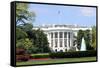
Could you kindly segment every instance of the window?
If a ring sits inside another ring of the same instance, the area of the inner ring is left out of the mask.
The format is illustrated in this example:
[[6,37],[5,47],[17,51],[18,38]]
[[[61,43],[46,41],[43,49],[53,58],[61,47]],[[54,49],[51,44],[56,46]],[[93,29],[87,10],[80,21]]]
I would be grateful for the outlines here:
[[51,38],[53,38],[53,33],[51,33]]
[[60,52],[63,52],[63,50],[60,50]]
[[51,40],[51,47],[53,47],[53,40]]
[[58,41],[58,39],[55,39],[55,47],[57,47]]
[[59,38],[63,38],[63,33],[61,32],[59,32]]
[[64,38],[67,38],[67,32],[64,32]]
[[58,38],[58,34],[59,33],[55,32],[55,38]]
[[64,44],[66,48],[67,46],[67,39],[64,39]]
[[68,32],[68,37],[70,40],[70,32]]
[[68,39],[69,37],[68,42],[69,44],[68,44],[70,48],[70,32],[68,34]]
[[62,46],[62,39],[60,39],[60,44],[59,42],[61,48]]
[[55,49],[55,52],[57,52],[57,49]]
[[69,38],[69,42],[68,40],[69,44],[68,44],[70,48],[70,40]]

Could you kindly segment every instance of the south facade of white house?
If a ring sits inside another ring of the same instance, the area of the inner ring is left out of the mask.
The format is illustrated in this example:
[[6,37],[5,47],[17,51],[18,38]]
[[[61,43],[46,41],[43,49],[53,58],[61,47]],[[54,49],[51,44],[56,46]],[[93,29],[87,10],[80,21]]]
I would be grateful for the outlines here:
[[84,26],[72,25],[56,25],[52,24],[54,25],[49,25],[35,26],[36,27],[32,28],[36,30],[40,28],[41,31],[42,29],[47,36],[49,44],[49,46],[52,52],[65,52],[69,50],[70,48],[74,46],[75,48],[76,46],[76,51],[77,49],[77,44],[75,45],[73,43],[75,39],[74,36],[78,37],[77,36],[77,34],[79,30],[92,30],[92,28]]

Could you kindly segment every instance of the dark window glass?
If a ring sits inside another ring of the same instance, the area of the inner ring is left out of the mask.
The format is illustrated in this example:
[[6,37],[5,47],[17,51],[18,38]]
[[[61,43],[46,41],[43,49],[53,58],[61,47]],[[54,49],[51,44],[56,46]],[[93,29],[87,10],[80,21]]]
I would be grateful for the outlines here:
[[59,32],[59,38],[63,38],[63,33],[61,32]]
[[53,38],[53,33],[51,33],[51,38]]
[[55,38],[58,38],[58,34],[59,33],[55,32]]
[[55,52],[57,52],[57,49],[55,49]]
[[53,47],[53,40],[51,40],[51,47]]
[[63,52],[63,50],[60,50],[60,52]]
[[62,39],[60,39],[60,47],[62,47]]
[[70,32],[68,32],[68,37],[70,40]]
[[55,39],[55,47],[57,47],[58,41],[58,39]]
[[69,40],[68,38],[69,44],[68,44],[70,48],[70,33],[69,31],[68,36]]
[[69,38],[69,42],[68,40],[69,44],[68,44],[70,48],[70,40]]
[[64,38],[67,38],[67,32],[64,32]]
[[64,44],[66,48],[67,46],[67,39],[64,39]]

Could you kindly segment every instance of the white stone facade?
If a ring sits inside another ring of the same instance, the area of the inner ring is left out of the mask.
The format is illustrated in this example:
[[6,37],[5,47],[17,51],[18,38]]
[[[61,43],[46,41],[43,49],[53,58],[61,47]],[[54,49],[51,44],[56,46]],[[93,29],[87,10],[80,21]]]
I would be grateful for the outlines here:
[[51,51],[56,52],[60,52],[58,51],[63,52],[64,52],[69,50],[72,45],[73,47],[74,36],[77,36],[77,32],[80,30],[88,30],[86,29],[91,30],[91,28],[81,26],[73,25],[44,25],[42,26],[41,26],[33,28],[34,29],[38,29],[39,28],[44,31],[45,34],[47,34],[48,42],[49,42],[49,46],[51,50]]

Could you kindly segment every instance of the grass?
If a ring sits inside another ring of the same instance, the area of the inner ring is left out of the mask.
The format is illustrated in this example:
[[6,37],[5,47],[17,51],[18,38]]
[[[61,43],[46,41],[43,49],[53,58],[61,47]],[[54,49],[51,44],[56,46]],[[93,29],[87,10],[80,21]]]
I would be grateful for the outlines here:
[[78,62],[91,61],[96,61],[96,57],[82,57],[80,58],[66,58],[58,59],[54,59],[42,60],[32,60],[24,62],[17,62],[16,65],[29,65],[42,64],[46,64],[59,63],[63,63],[74,62]]

